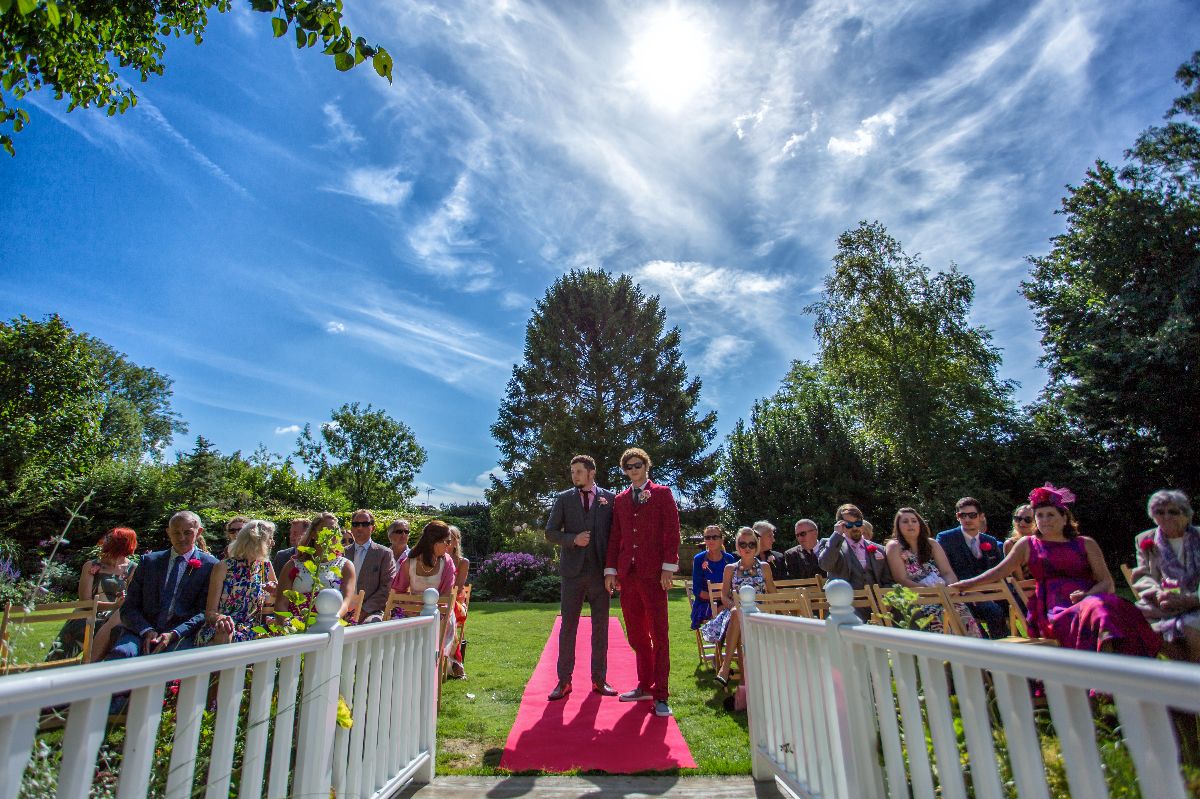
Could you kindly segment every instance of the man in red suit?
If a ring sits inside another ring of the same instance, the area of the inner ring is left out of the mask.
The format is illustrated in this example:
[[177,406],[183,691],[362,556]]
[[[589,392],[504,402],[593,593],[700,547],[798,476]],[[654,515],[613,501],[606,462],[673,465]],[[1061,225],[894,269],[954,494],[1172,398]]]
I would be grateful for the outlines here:
[[631,647],[635,650],[638,679],[637,687],[619,696],[621,702],[653,700],[656,716],[671,716],[671,710],[667,702],[670,663],[667,594],[674,573],[678,570],[680,531],[678,509],[670,488],[649,481],[650,458],[642,448],[629,448],[621,456],[621,467],[631,484],[615,498],[606,559],[605,579],[608,590],[620,589],[622,610]]

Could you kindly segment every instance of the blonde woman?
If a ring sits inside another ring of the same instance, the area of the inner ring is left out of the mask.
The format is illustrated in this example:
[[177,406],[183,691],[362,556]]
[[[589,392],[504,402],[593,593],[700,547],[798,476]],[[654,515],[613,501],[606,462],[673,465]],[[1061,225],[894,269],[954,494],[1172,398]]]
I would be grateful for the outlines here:
[[[1012,527],[1010,536],[1003,541],[1003,553],[1006,557],[1020,539],[1036,533],[1034,513],[1032,506],[1028,504],[1024,504],[1017,507],[1012,513]],[[1013,575],[1018,579],[1026,579],[1023,567],[1019,567]]]
[[[463,556],[461,543],[462,533],[458,526],[450,525],[451,541],[448,554],[455,564],[456,573],[455,584],[460,593],[466,584],[470,564],[468,559]],[[455,618],[459,631],[459,643],[451,658],[450,668],[452,677],[465,679],[466,675],[462,660],[462,630],[465,624],[467,616],[464,604],[460,600],[455,603]]]
[[198,636],[198,645],[230,643],[256,639],[254,627],[258,626],[263,606],[267,598],[272,595],[276,585],[276,576],[270,560],[271,549],[275,534],[275,524],[262,520],[247,520],[228,548],[226,558],[215,565],[210,578],[204,626]]

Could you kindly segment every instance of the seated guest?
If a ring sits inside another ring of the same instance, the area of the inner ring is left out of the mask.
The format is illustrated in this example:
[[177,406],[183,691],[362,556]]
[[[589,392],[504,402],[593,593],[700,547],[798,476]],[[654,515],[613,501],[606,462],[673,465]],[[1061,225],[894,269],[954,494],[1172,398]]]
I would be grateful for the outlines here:
[[[137,548],[137,533],[130,528],[118,527],[109,531],[100,541],[100,557],[84,564],[78,586],[79,600],[91,599],[96,601],[95,633],[90,652],[84,654],[84,662],[90,662],[96,656],[102,657],[107,654],[116,622],[116,612],[123,604],[135,564],[130,558]],[[81,654],[86,626],[84,619],[76,619],[65,623],[46,660],[70,659]],[[98,646],[102,631],[104,636],[104,646]],[[114,624],[105,626],[110,617],[114,617]]]
[[239,515],[233,517],[226,522],[225,527],[225,532],[227,539],[224,551],[227,557],[229,547],[237,537],[245,523],[249,521],[249,517]]
[[770,522],[766,520],[761,520],[753,523],[752,528],[758,536],[759,544],[759,550],[757,558],[770,566],[774,579],[786,579],[788,575],[785,567],[783,553],[774,549],[776,533],[776,527]]
[[272,566],[277,576],[282,574],[287,563],[296,553],[296,548],[303,540],[309,525],[309,520],[301,517],[290,519],[289,528],[289,546],[278,551],[272,556]]
[[[278,609],[281,598],[293,613],[300,610],[286,598],[285,591],[295,591],[304,596],[305,611],[311,609],[316,596],[324,588],[337,588],[344,598],[338,616],[345,616],[356,591],[356,575],[353,564],[344,557],[336,542],[343,536],[335,514],[325,512],[314,518],[298,548],[310,548],[313,554],[297,551],[279,576],[276,604]],[[334,530],[334,544],[328,553],[319,533],[324,530]]]
[[121,609],[121,626],[118,639],[107,656],[108,660],[130,658],[140,655],[191,648],[204,618],[204,610],[210,574],[216,561],[211,555],[198,549],[196,542],[203,529],[199,517],[191,511],[179,511],[171,517],[167,531],[172,545],[169,549],[149,553],[142,558],[129,584],[124,605]]
[[1028,605],[1027,619],[1031,636],[1055,639],[1062,647],[1154,657],[1161,647],[1161,641],[1134,605],[1115,595],[1113,582],[1099,546],[1093,539],[1080,535],[1078,525],[1068,506],[1076,497],[1069,490],[1048,485],[1032,490],[1029,499],[1034,511],[1038,534],[1022,538],[1001,562],[976,577],[958,582],[951,588],[967,588],[1011,575],[1017,566],[1024,566],[1036,581],[1035,593]]
[[[456,584],[457,572],[453,559],[449,553],[452,535],[448,524],[440,520],[432,520],[425,525],[417,543],[409,555],[399,566],[391,590],[401,593],[423,594],[427,588],[435,588],[440,596],[449,594]],[[443,644],[443,651],[448,657],[452,654],[455,636],[455,619],[451,613],[451,622],[447,627],[447,634]],[[403,611],[397,607],[393,618],[403,618]]]
[[[457,526],[451,525],[449,529],[451,533],[451,543],[448,553],[455,564],[456,574],[455,586],[459,589],[459,598],[467,581],[469,570],[469,561],[462,553],[462,532]],[[459,631],[459,644],[451,658],[450,668],[452,676],[459,679],[466,678],[465,669],[462,662],[461,641],[461,632],[466,621],[467,612],[464,602],[460,599],[456,599],[454,611],[456,624]]]
[[[957,579],[940,545],[932,537],[927,523],[915,509],[906,507],[899,510],[894,518],[892,536],[885,549],[890,572],[897,583],[906,587],[916,589],[954,583]],[[939,605],[921,606],[920,613],[930,620],[925,629],[932,632],[944,632],[943,606]],[[981,634],[978,624],[965,604],[956,603],[955,608],[968,635],[978,638]]]
[[[960,580],[973,578],[994,567],[1004,557],[1001,542],[984,531],[988,522],[979,501],[971,497],[962,497],[956,504],[956,517],[960,526],[939,532],[936,539],[944,551],[951,567]],[[984,628],[989,638],[1001,638],[1008,635],[1008,610],[1005,604],[994,602],[971,603],[971,611]]]
[[771,566],[757,557],[761,547],[761,538],[753,528],[743,527],[737,532],[736,543],[738,560],[725,566],[722,581],[721,611],[701,627],[701,635],[712,644],[725,640],[723,660],[715,679],[723,686],[728,684],[732,662],[739,646],[741,634],[739,603],[739,590],[744,585],[753,585],[756,595],[775,592]]
[[726,565],[735,562],[736,557],[723,549],[724,535],[721,527],[717,525],[710,525],[703,530],[703,537],[705,549],[694,557],[692,569],[692,588],[693,600],[691,612],[691,629],[695,630],[712,617],[712,611],[708,586],[709,582],[722,582]]
[[[1008,555],[1019,539],[1034,534],[1036,528],[1034,522],[1034,516],[1032,507],[1026,503],[1017,507],[1012,513],[1012,529],[1009,536],[1003,543],[1003,554]],[[1019,579],[1026,579],[1021,569],[1015,576]]]
[[825,577],[824,572],[820,567],[818,560],[819,528],[816,522],[807,518],[802,518],[795,523],[794,529],[797,545],[784,552],[784,566],[789,579],[810,579],[818,576]]
[[863,532],[866,523],[860,509],[852,504],[844,504],[837,509],[834,530],[818,553],[818,564],[829,579],[843,579],[856,589],[861,589],[869,585],[889,586],[893,584],[892,576],[886,561],[884,550],[864,537]]
[[239,534],[230,544],[225,558],[214,567],[210,579],[204,625],[197,638],[198,645],[217,644],[253,640],[256,636],[253,628],[260,625],[263,607],[268,598],[272,596],[277,583],[275,573],[269,558],[275,534],[275,525],[268,521],[247,519],[239,528]]
[[359,623],[372,623],[382,621],[391,584],[396,574],[396,563],[391,549],[373,541],[371,537],[375,529],[374,513],[366,509],[358,509],[351,516],[351,533],[354,543],[346,552],[347,557],[353,562],[357,589],[365,593],[362,605],[358,615]]
[[1156,526],[1139,534],[1135,540],[1136,567],[1133,571],[1134,589],[1138,597],[1138,606],[1154,630],[1165,640],[1167,654],[1174,658],[1200,662],[1200,598],[1196,595],[1200,582],[1200,531],[1192,524],[1193,510],[1187,495],[1180,491],[1160,490],[1151,495],[1147,507],[1149,515]]
[[410,525],[409,521],[405,519],[397,519],[390,524],[387,530],[387,535],[393,555],[397,563],[408,557],[410,553],[409,547]]

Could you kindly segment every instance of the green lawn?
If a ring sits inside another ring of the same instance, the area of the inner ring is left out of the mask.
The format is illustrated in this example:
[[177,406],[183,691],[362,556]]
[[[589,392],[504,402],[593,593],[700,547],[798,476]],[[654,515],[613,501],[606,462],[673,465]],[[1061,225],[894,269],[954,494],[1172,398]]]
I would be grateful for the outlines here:
[[64,622],[37,622],[25,625],[14,625],[10,630],[10,642],[13,652],[13,662],[19,664],[37,663],[44,661]]
[[[474,603],[466,629],[469,645],[466,660],[467,680],[450,680],[443,685],[443,702],[438,727],[438,774],[499,774],[496,768],[526,684],[542,652],[558,612],[558,604]],[[671,706],[699,769],[678,770],[684,774],[749,774],[750,752],[745,713],[729,713],[721,702],[726,695],[712,679],[712,671],[699,665],[693,633],[689,628],[690,610],[682,591],[672,590],[670,603],[672,647]],[[614,603],[613,612],[620,619],[619,603]],[[623,691],[633,686],[613,686]]]

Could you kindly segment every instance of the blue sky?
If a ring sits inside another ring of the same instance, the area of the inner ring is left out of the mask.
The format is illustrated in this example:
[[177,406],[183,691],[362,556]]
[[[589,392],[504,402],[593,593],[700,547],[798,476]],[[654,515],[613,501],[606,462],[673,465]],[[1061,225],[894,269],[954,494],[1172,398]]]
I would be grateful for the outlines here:
[[0,159],[0,315],[53,313],[175,379],[175,406],[191,427],[181,446],[202,432],[222,450],[291,452],[299,425],[322,422],[343,401],[369,402],[411,425],[430,456],[419,481],[435,502],[479,498],[497,458],[488,430],[521,347],[531,305],[564,270],[592,267],[628,273],[665,302],[669,323],[680,326],[688,369],[704,379],[703,403],[717,409],[722,438],[757,398],[773,392],[791,360],[813,354],[811,319],[801,312],[818,291],[840,231],[874,218],[935,270],[954,262],[977,281],[974,320],[991,328],[1024,402],[1042,388],[1037,331],[1017,287],[1028,255],[1044,253],[1063,220],[1054,214],[1067,183],[1077,183],[1097,156],[1116,162],[1142,129],[1158,121],[1178,91],[1172,74],[1197,45],[1200,7],[1188,0],[831,2],[787,3],[448,3],[348,0],[353,31],[388,47],[397,62],[392,86],[365,68],[337,74],[328,58],[272,38],[266,17],[241,8],[213,19],[203,46],[171,42],[165,76],[138,86],[139,106],[117,119],[55,103],[47,92],[32,97],[31,126],[16,137],[18,157]]

